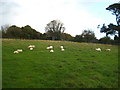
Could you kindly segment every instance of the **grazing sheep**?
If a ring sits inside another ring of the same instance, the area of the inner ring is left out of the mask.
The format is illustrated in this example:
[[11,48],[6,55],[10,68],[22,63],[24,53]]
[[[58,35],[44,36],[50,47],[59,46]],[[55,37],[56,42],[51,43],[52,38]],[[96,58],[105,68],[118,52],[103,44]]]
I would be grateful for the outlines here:
[[32,48],[32,45],[29,45],[28,48]]
[[28,48],[35,48],[35,45],[29,45]]
[[32,45],[33,48],[35,48],[35,45]]
[[54,51],[55,50],[51,50],[49,51],[53,53]]
[[61,51],[65,51],[64,47],[63,49],[62,47]]
[[105,49],[105,51],[111,51],[111,49]]
[[12,52],[16,54],[20,52],[17,51]]
[[101,52],[101,48],[97,48],[94,50],[99,51]]
[[17,49],[18,52],[23,52],[23,50],[21,49]]
[[49,46],[50,49],[53,49],[53,46]]
[[51,48],[49,47],[45,48],[49,50]]
[[30,50],[33,50],[33,48],[30,48]]
[[65,47],[61,46],[59,47],[62,49]]

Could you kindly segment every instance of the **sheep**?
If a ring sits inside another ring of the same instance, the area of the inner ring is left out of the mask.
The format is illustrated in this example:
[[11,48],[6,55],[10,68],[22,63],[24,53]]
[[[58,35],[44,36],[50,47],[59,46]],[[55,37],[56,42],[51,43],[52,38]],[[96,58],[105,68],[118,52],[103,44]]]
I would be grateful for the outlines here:
[[29,45],[28,48],[32,48],[32,45]]
[[49,47],[45,48],[49,50],[51,48]]
[[61,47],[60,45],[61,51],[65,51],[64,46],[61,45]]
[[47,50],[52,49],[53,49],[53,46],[49,46],[45,49],[49,49]]
[[94,50],[99,51],[101,52],[101,48],[97,48]]
[[12,52],[16,54],[20,52],[17,51]]
[[30,50],[33,50],[33,48],[30,48]]
[[35,45],[32,45],[32,48],[35,48]]
[[55,52],[53,51],[55,50],[50,50],[51,53]]
[[35,45],[29,45],[28,48],[35,48]]
[[61,46],[59,47],[62,49],[65,47]]
[[23,52],[23,50],[21,49],[17,49],[18,52]]
[[105,49],[105,51],[111,51],[111,49]]
[[31,50],[33,50],[35,47],[35,45],[30,45],[27,47]]
[[16,54],[20,52],[24,52],[23,51],[22,49],[18,49],[12,53],[15,53]]
[[65,51],[64,47],[63,49],[62,47],[61,51]]
[[49,46],[50,49],[53,49],[53,46]]

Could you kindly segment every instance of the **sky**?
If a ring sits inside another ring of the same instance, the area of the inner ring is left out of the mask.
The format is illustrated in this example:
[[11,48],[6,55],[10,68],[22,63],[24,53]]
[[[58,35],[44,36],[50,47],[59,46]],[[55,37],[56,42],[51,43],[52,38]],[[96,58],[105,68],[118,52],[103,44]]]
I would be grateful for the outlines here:
[[[53,20],[60,20],[63,24],[64,22],[65,29],[66,27],[65,33],[68,33],[72,35],[72,36],[79,35],[81,34],[83,30],[90,30],[94,31],[96,37],[99,39],[105,36],[107,34],[103,33],[100,33],[100,29],[97,28],[98,25],[102,26],[105,23],[107,25],[110,23],[116,24],[115,16],[111,14],[111,12],[105,9],[108,7],[108,6],[114,3],[118,3],[120,1],[118,0],[0,0],[0,26],[5,25],[15,25],[21,27],[27,25],[29,25],[36,30],[42,33],[44,33],[46,24]],[[113,38],[112,36],[111,38]]]

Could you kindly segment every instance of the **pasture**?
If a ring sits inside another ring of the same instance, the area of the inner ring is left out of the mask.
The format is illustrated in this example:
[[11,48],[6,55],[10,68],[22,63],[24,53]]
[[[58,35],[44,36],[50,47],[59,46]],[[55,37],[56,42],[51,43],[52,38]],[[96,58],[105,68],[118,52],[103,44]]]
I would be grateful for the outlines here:
[[[7,39],[3,39],[2,42],[2,87],[5,88],[118,88],[118,73],[119,75],[118,66],[118,46],[110,45],[99,44],[87,43],[80,43],[64,41],[59,41],[39,40],[31,40]],[[49,44],[54,46],[54,52],[50,53],[46,48]],[[34,50],[30,51],[27,47],[32,44],[36,45],[35,46]],[[14,49],[15,51],[17,49],[23,49],[23,52],[16,54],[13,53]],[[60,45],[64,45],[65,49],[66,50],[62,52],[60,49]],[[95,48],[101,48],[102,52],[95,51]],[[106,51],[102,51],[108,48],[112,49],[111,50],[110,52]]]

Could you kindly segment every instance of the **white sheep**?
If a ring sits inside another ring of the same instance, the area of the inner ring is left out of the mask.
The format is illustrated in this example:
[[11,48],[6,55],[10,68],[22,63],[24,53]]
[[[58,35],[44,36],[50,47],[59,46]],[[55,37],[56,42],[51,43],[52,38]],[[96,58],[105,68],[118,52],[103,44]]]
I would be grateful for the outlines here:
[[61,51],[65,51],[64,47],[63,49],[62,47]]
[[111,51],[111,49],[105,49],[105,51]]
[[32,48],[32,45],[29,45],[28,48]]
[[97,48],[94,50],[99,51],[101,52],[101,48]]
[[17,49],[18,52],[23,52],[23,50],[21,49]]
[[32,48],[35,48],[35,45],[32,45]]
[[29,45],[28,48],[35,48],[35,45]]
[[30,50],[33,50],[33,48],[30,48]]
[[51,48],[49,47],[45,48],[49,50]]
[[12,52],[16,54],[20,52],[17,51]]
[[53,49],[53,46],[49,46],[50,49]]
[[60,46],[61,49],[65,48],[63,47],[65,46]]
[[55,52],[53,51],[55,50],[50,50],[51,53]]

